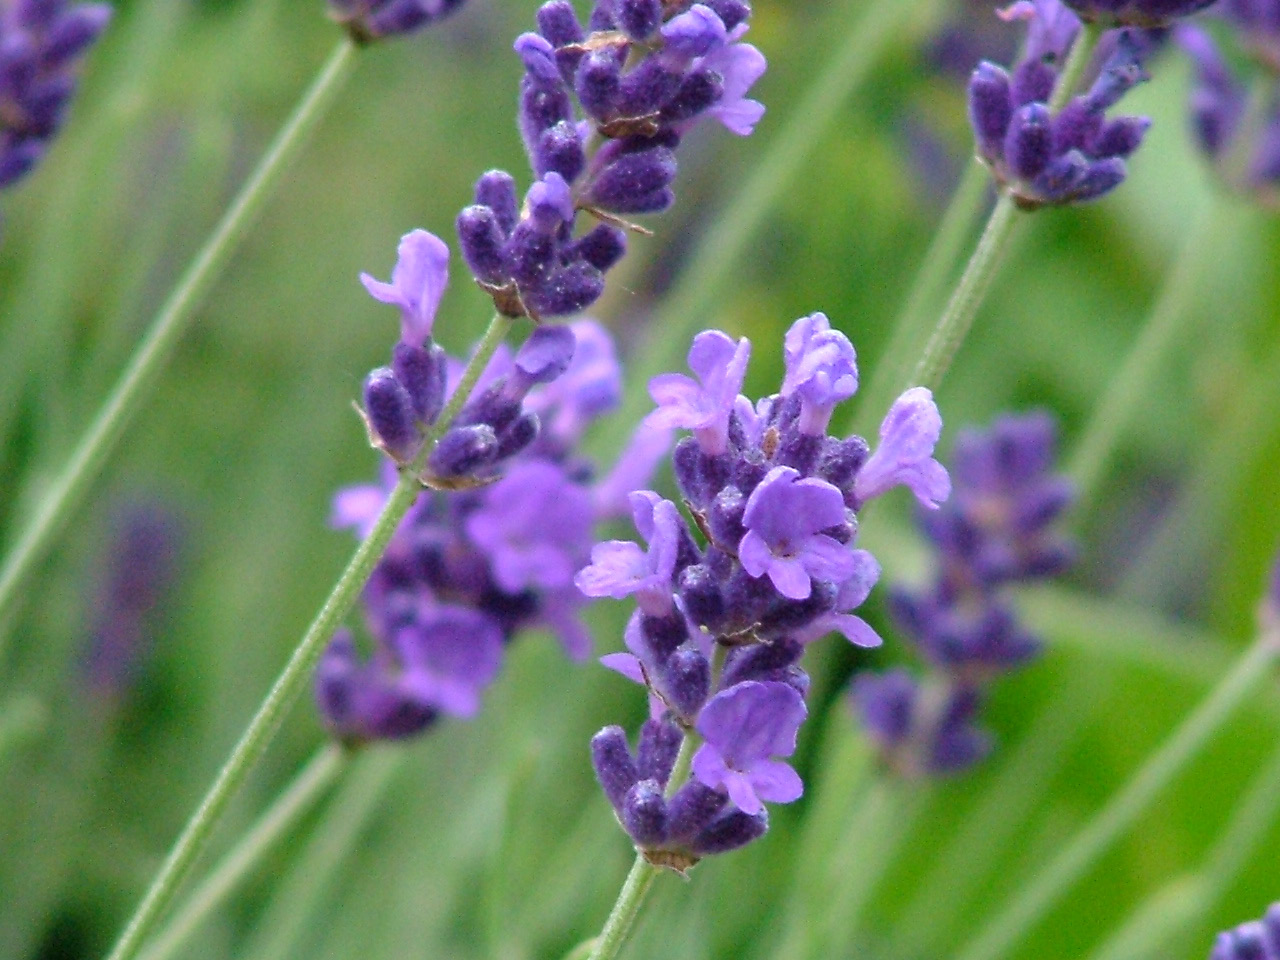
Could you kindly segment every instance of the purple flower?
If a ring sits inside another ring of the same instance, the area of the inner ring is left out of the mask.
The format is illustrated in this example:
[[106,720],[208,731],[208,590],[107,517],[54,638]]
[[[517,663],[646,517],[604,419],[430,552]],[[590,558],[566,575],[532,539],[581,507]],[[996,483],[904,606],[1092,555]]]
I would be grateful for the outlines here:
[[714,330],[701,333],[695,337],[688,355],[689,368],[697,375],[697,381],[683,374],[660,374],[650,381],[649,392],[658,407],[646,421],[656,427],[692,429],[702,449],[709,454],[722,453],[727,447],[729,419],[742,386],[750,353],[750,342],[744,338],[736,342],[723,332]]
[[863,605],[879,578],[882,568],[869,551],[855,549],[849,552],[854,564],[854,572],[839,584],[834,609],[817,617],[811,624],[792,632],[792,638],[806,644],[819,639],[832,632],[840,633],[850,642],[861,647],[875,647],[881,645],[882,639],[866,621],[850,612]]
[[675,505],[650,491],[636,491],[629,496],[636,528],[650,544],[647,553],[632,541],[611,541],[597,544],[591,550],[591,564],[580,571],[574,579],[575,585],[588,597],[610,596],[617,600],[636,593],[640,608],[653,616],[668,613],[672,604],[672,579],[676,563],[681,519]]
[[1269,907],[1263,919],[1242,924],[1217,936],[1209,960],[1280,960],[1280,902]]
[[753,577],[767,575],[783,597],[805,599],[811,594],[812,580],[843,581],[855,574],[857,565],[848,546],[822,531],[845,526],[847,522],[843,497],[837,487],[817,478],[801,479],[797,470],[781,465],[772,469],[754,490],[747,501],[743,521],[747,530],[739,546],[739,558],[745,570]]
[[492,562],[495,579],[504,590],[515,593],[530,587],[557,588],[570,585],[590,543],[593,512],[589,493],[569,479],[561,468],[542,460],[515,465],[501,480],[485,489],[484,505],[469,516],[466,527],[468,535]]
[[401,308],[401,343],[420,348],[431,335],[436,313],[448,281],[448,247],[442,240],[427,231],[419,229],[406,234],[400,241],[397,261],[393,269],[390,284],[379,281],[365,272],[359,277],[370,294],[379,301]]
[[746,137],[753,133],[755,126],[764,115],[765,107],[760,102],[746,97],[748,91],[767,69],[767,59],[754,45],[737,42],[746,31],[746,23],[729,32],[726,43],[700,60],[700,69],[715,72],[721,76],[723,85],[719,100],[708,112],[733,134]]
[[991,750],[990,736],[973,722],[981,700],[974,688],[947,684],[926,688],[905,669],[898,668],[882,672],[864,671],[856,675],[850,691],[852,705],[855,715],[891,767],[902,776],[914,778],[958,773],[975,765]]
[[501,664],[502,652],[502,635],[491,619],[474,610],[452,605],[441,605],[396,633],[392,641],[402,663],[401,687],[411,693],[421,702],[444,713],[462,717],[472,717],[479,709],[481,692],[495,679]]
[[859,386],[854,347],[843,333],[832,329],[826,315],[819,312],[796,321],[787,333],[784,342],[786,373],[780,393],[783,397],[798,395],[802,403],[800,428],[804,433],[819,435],[825,433],[834,406],[853,396]]
[[[612,338],[598,322],[587,318],[570,324],[576,344],[568,367],[564,374],[553,381],[543,385],[528,398],[525,407],[539,416],[544,432],[564,444],[575,444],[590,423],[619,404],[621,396],[621,374]],[[644,486],[643,482],[626,491]]]
[[891,407],[880,428],[880,444],[858,473],[855,488],[857,500],[862,504],[899,484],[907,486],[923,506],[935,508],[950,495],[950,479],[945,468],[933,456],[943,423],[930,391],[923,387],[913,387],[902,394]]
[[436,710],[420,700],[405,684],[401,673],[385,654],[376,655],[367,662],[361,662],[349,631],[339,630],[323,653],[317,666],[315,691],[318,710],[326,725],[335,736],[345,741],[360,742],[381,739],[400,739],[420,733],[438,717]]
[[692,758],[692,771],[697,780],[710,787],[724,790],[735,805],[744,813],[755,814],[762,810],[762,801],[786,803],[798,799],[803,794],[803,783],[790,765],[772,758],[791,755],[795,751],[797,731],[807,714],[803,700],[791,686],[783,683],[750,681],[738,684],[712,698],[699,713],[697,728],[705,741]]

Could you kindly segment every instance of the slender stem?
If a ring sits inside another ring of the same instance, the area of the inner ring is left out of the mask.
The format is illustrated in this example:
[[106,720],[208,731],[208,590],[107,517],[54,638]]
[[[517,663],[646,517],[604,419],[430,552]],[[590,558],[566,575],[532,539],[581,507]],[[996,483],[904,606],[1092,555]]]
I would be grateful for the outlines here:
[[218,225],[206,241],[155,318],[125,370],[31,518],[0,569],[0,620],[17,599],[21,582],[42,557],[88,491],[180,339],[201,300],[238,247],[265,202],[335,98],[356,62],[356,47],[345,39],[334,51]]
[[1026,823],[1042,795],[1042,785],[1049,782],[1069,754],[1068,748],[1103,701],[1110,681],[1100,671],[1084,670],[1070,682],[1070,687],[1047,701],[1016,747],[1001,758],[992,782],[948,842],[937,851],[927,875],[916,883],[912,899],[895,925],[898,932],[898,946],[904,956],[922,956],[937,952],[938,945],[970,906],[973,895],[989,883],[1018,828]]
[[823,909],[815,929],[802,931],[804,948],[792,953],[779,953],[781,960],[797,960],[841,955],[858,930],[866,909],[892,865],[901,845],[909,835],[930,794],[926,785],[903,780],[887,773],[875,780],[843,831],[834,838],[835,850],[828,854],[828,875],[831,882],[822,899]]
[[335,744],[328,744],[320,749],[245,835],[196,888],[140,954],[140,960],[164,960],[173,954],[209,914],[223,903],[227,896],[298,821],[307,814],[345,768],[349,754]]
[[284,715],[303,688],[327,640],[352,607],[380,559],[394,533],[422,490],[418,475],[436,441],[448,427],[513,321],[509,318],[495,315],[467,366],[458,385],[440,417],[432,427],[415,462],[401,471],[401,477],[366,539],[360,545],[201,802],[175,844],[107,960],[131,960],[199,854],[204,850],[215,824],[266,749]]
[[659,869],[649,863],[642,854],[638,854],[625,880],[619,895],[587,960],[614,960],[627,938]]
[[1144,900],[1107,938],[1090,956],[1088,960],[1138,960],[1167,956],[1167,946],[1172,943],[1173,934],[1185,925],[1188,916],[1195,913],[1204,896],[1204,883],[1201,877],[1184,875],[1175,878],[1162,886]]
[[1091,416],[1076,447],[1068,472],[1074,481],[1077,493],[1075,509],[1080,510],[1091,501],[1103,472],[1124,432],[1145,398],[1157,370],[1192,314],[1190,307],[1199,291],[1201,280],[1208,261],[1204,251],[1211,248],[1206,242],[1213,230],[1214,210],[1204,210],[1186,232],[1180,248],[1166,274],[1160,293],[1138,338],[1132,346]]
[[296,856],[287,873],[274,887],[271,898],[261,913],[252,935],[238,955],[249,960],[280,960],[297,955],[299,940],[316,927],[316,912],[336,872],[351,855],[358,842],[366,833],[372,813],[378,808],[399,774],[406,769],[411,753],[402,748],[370,746],[355,758],[300,854]]
[[952,296],[934,329],[912,374],[911,384],[936,389],[951,364],[955,354],[969,332],[976,314],[998,271],[1004,250],[1020,217],[1012,196],[1005,194],[998,200],[979,241]]
[[1006,954],[1111,845],[1148,809],[1160,791],[1172,781],[1213,737],[1237,708],[1265,681],[1280,652],[1279,638],[1265,633],[1245,652],[1219,684],[1148,759],[1130,781],[1098,813],[1060,849],[1059,853],[1014,896],[1011,902],[956,955],[955,960],[997,960]]
[[919,354],[931,319],[930,308],[938,301],[945,282],[980,216],[991,180],[990,172],[984,164],[974,160],[966,164],[966,169],[939,223],[903,306],[893,323],[889,342],[877,360],[869,385],[859,399],[855,433],[870,435],[891,403],[895,388],[899,389],[909,378],[914,360]]
[[1086,22],[1077,36],[1062,70],[1059,74],[1052,94],[1048,103],[1049,110],[1054,113],[1062,109],[1076,93],[1086,69],[1092,59],[1102,35],[1106,32],[1106,28],[1098,23]]

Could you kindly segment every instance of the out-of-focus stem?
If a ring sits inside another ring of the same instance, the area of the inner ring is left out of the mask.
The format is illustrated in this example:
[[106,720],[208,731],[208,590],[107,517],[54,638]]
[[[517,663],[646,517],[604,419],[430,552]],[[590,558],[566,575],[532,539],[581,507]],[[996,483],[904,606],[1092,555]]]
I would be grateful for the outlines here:
[[1008,953],[1083,874],[1136,822],[1158,795],[1207,744],[1229,718],[1267,679],[1280,653],[1280,638],[1266,633],[1249,647],[1199,706],[1182,722],[1121,790],[1059,850],[1058,854],[1024,885],[1009,903],[955,956],[955,960],[997,960]]

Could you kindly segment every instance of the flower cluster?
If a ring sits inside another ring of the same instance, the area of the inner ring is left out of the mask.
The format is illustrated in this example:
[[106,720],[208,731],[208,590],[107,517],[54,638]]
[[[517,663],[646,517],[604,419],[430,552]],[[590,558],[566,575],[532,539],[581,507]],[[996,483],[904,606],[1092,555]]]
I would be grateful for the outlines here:
[[[595,519],[617,513],[617,489],[643,485],[669,444],[669,437],[641,431],[612,474],[594,484],[592,465],[575,452],[586,426],[619,402],[621,385],[611,337],[591,320],[539,328],[516,353],[501,346],[479,377],[477,392],[428,458],[428,479],[436,489],[422,494],[394,535],[364,592],[364,607],[374,649],[366,661],[349,631],[338,634],[323,656],[317,675],[317,693],[324,719],[336,735],[348,740],[406,737],[422,730],[441,714],[468,716],[477,711],[481,692],[498,674],[503,648],[520,631],[539,624],[557,632],[571,656],[585,657],[590,642],[576,615],[583,601],[572,580],[588,556]],[[446,249],[436,238],[419,230],[405,238],[391,284],[363,278],[373,296],[402,308],[402,336],[391,367],[373,371],[366,385],[366,418],[377,444],[402,463],[414,455],[460,366],[429,341],[430,322],[443,289]],[[399,476],[392,463],[384,463],[383,484],[350,488],[337,495],[334,524],[367,535]]]
[[[672,202],[677,148],[685,132],[702,117],[715,117],[736,134],[749,135],[764,108],[744,95],[765,69],[765,60],[756,48],[740,42],[750,10],[743,0],[713,0],[692,5],[655,0],[599,0],[584,28],[568,0],[550,0],[537,12],[538,32],[523,34],[514,44],[526,70],[520,86],[518,121],[535,180],[519,206],[514,178],[499,170],[484,174],[475,186],[474,204],[462,210],[456,223],[464,256],[479,285],[492,295],[498,309],[510,316],[546,317],[576,313],[594,302],[604,290],[604,275],[625,253],[627,224],[621,217],[665,210]],[[578,212],[588,213],[599,221],[592,229],[578,231]]]
[[[646,858],[681,870],[705,855],[739,847],[766,831],[765,802],[789,802],[801,796],[801,780],[782,759],[793,753],[797,729],[804,719],[808,677],[797,664],[807,644],[835,630],[862,647],[881,642],[871,627],[853,613],[878,579],[879,567],[870,553],[855,548],[857,512],[869,499],[904,484],[928,507],[949,495],[949,476],[931,455],[942,425],[928,390],[913,388],[896,402],[884,422],[874,454],[861,437],[835,438],[826,433],[834,408],[857,390],[858,374],[852,344],[819,313],[797,320],[784,339],[786,374],[779,392],[754,404],[741,394],[751,344],[712,330],[695,336],[688,360],[695,377],[667,373],[649,384],[657,408],[647,420],[653,427],[691,430],[672,454],[675,475],[690,517],[654,492],[632,493],[633,519],[648,548],[625,540],[598,544],[576,582],[588,597],[634,597],[637,607],[625,630],[626,653],[610,655],[602,662],[648,689],[652,713],[633,755],[621,727],[605,728],[591,746],[596,773],[623,826]],[[669,784],[679,743],[686,734],[702,741],[691,759],[691,780]]]
[[[393,351],[391,365],[371,371],[364,384],[364,415],[372,443],[400,465],[409,464],[421,453],[429,429],[444,409],[447,394],[457,387],[463,364],[451,361],[431,338],[435,314],[447,282],[448,248],[436,236],[418,229],[403,237],[390,284],[362,274],[362,280],[372,296],[401,310],[401,337]],[[575,337],[570,327],[550,325],[537,329],[500,373],[492,365],[476,385],[477,389],[433,447],[425,465],[424,480],[434,485],[469,484],[490,479],[500,464],[532,444],[538,435],[538,416],[524,405],[531,389],[564,375],[575,352]]]
[[77,69],[88,49],[104,30],[113,12],[106,3],[67,4],[64,0],[8,0],[0,5],[0,190],[11,185],[33,169],[60,128],[75,89]]
[[1280,77],[1280,3],[1237,1],[1223,5],[1224,18],[1233,26],[1232,34],[1255,59],[1267,83],[1266,102],[1251,102],[1251,82],[1242,78],[1228,62],[1209,33],[1198,25],[1180,25],[1175,35],[1180,46],[1188,53],[1194,65],[1196,80],[1191,94],[1190,111],[1195,139],[1221,179],[1235,189],[1252,194],[1268,205],[1280,206],[1280,101],[1276,100],[1277,82]]
[[1109,119],[1106,114],[1133,86],[1147,78],[1140,61],[1145,52],[1143,38],[1127,32],[1109,35],[1107,56],[1092,86],[1055,113],[1048,106],[1057,86],[1060,69],[1080,29],[1080,20],[1058,0],[1019,0],[999,13],[1005,18],[1027,21],[1028,37],[1024,57],[1011,72],[985,60],[976,68],[969,82],[969,112],[980,158],[990,167],[998,183],[1023,209],[1032,210],[1048,205],[1064,205],[1096,199],[1118,186],[1127,174],[1125,159],[1139,147],[1150,124],[1147,118],[1126,116]]
[[1054,424],[1047,414],[999,418],[988,431],[965,430],[958,437],[952,463],[954,489],[950,501],[940,510],[921,513],[920,522],[939,559],[933,583],[919,590],[896,589],[891,592],[890,610],[897,625],[912,638],[936,675],[922,683],[904,668],[856,676],[852,690],[855,710],[892,767],[908,777],[961,771],[980,760],[989,749],[989,737],[974,724],[985,685],[995,676],[1021,666],[1038,654],[1040,642],[1021,628],[1003,593],[1009,585],[1050,577],[1067,569],[1073,558],[1073,547],[1054,532],[1052,525],[1071,501],[1070,484],[1051,472],[1055,445]]
[[344,28],[356,43],[366,44],[384,37],[409,33],[443,19],[462,7],[464,0],[328,0],[330,16]]
[[1276,903],[1269,908],[1263,919],[1242,924],[1217,936],[1209,960],[1280,960],[1280,903]]

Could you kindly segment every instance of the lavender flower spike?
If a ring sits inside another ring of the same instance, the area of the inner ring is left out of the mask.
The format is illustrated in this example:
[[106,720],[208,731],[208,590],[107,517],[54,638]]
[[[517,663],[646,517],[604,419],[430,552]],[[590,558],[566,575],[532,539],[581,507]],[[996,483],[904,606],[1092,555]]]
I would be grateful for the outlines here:
[[893,404],[881,425],[879,446],[858,473],[855,483],[855,497],[861,505],[899,484],[907,486],[924,507],[935,508],[950,495],[951,485],[946,469],[932,456],[941,432],[942,421],[930,390],[923,387],[913,387],[902,394]]
[[1063,0],[1067,5],[1085,20],[1113,27],[1124,26],[1152,29],[1167,26],[1174,21],[1188,17],[1212,5],[1217,0]]
[[746,530],[738,549],[740,561],[748,574],[757,578],[767,573],[775,588],[785,597],[795,600],[807,599],[812,591],[812,579],[839,582],[851,577],[857,571],[854,557],[847,546],[823,531],[843,527],[847,522],[843,497],[838,487],[817,478],[800,479],[798,471],[790,467],[781,466],[771,469],[747,500],[743,521]]
[[683,428],[693,430],[699,445],[705,453],[712,455],[722,453],[727,449],[729,420],[743,383],[750,354],[750,342],[744,338],[736,342],[721,331],[711,330],[696,335],[688,355],[689,368],[698,376],[698,382],[682,374],[661,374],[650,380],[649,391],[658,407],[645,421],[654,427]]
[[746,681],[719,693],[704,706],[697,721],[697,729],[705,741],[692,758],[692,771],[697,780],[713,788],[724,790],[743,813],[754,815],[763,810],[762,801],[785,803],[798,799],[803,794],[803,784],[794,770],[786,763],[771,758],[791,755],[795,750],[797,730],[808,714],[799,692],[786,683]]
[[402,237],[398,249],[398,258],[389,283],[379,281],[367,273],[361,273],[360,279],[371,296],[384,303],[400,307],[402,320],[401,342],[414,347],[422,347],[431,334],[436,313],[448,281],[449,250],[446,244],[436,236],[424,230],[416,229]]

